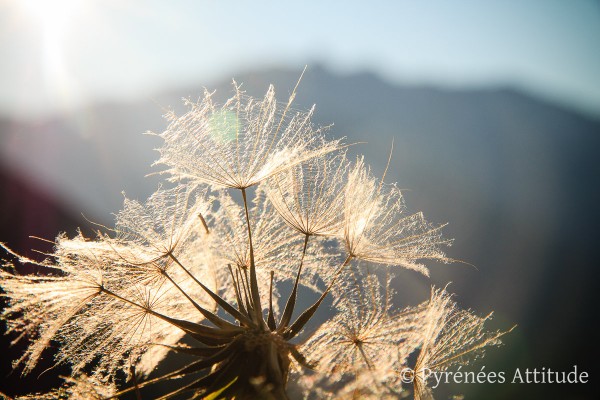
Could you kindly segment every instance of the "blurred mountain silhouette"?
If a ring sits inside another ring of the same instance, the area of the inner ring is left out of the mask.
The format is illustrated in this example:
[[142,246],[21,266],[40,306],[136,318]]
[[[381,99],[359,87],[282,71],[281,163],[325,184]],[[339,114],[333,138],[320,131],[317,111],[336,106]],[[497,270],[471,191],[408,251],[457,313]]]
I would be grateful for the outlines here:
[[[398,271],[397,288],[404,300],[414,302],[426,298],[431,284],[444,285],[449,281],[459,304],[483,314],[495,309],[495,327],[504,330],[517,323],[519,327],[505,339],[507,345],[500,350],[489,350],[487,358],[474,365],[471,370],[505,371],[509,378],[506,384],[446,386],[435,393],[463,393],[469,398],[589,398],[595,388],[590,385],[528,385],[508,383],[516,368],[547,368],[568,372],[575,366],[590,373],[596,362],[592,320],[597,314],[597,300],[593,295],[600,277],[595,256],[600,218],[600,166],[597,153],[600,148],[600,121],[507,87],[464,90],[392,85],[369,73],[338,76],[318,67],[309,69],[299,87],[295,107],[305,109],[316,103],[315,121],[320,125],[336,124],[330,129],[333,137],[347,136],[347,143],[367,142],[350,147],[351,155],[362,153],[378,175],[383,172],[393,140],[393,156],[386,182],[400,182],[411,210],[422,210],[432,223],[450,222],[445,234],[456,239],[448,255],[462,261],[449,265],[432,265],[431,281],[408,271]],[[66,115],[31,122],[0,118],[0,166],[6,173],[47,194],[58,203],[99,222],[112,223],[110,214],[120,210],[123,189],[129,197],[143,199],[156,189],[159,177],[143,178],[159,169],[149,167],[158,154],[151,149],[161,144],[157,138],[139,135],[147,130],[162,131],[167,124],[160,118],[166,106],[182,111],[181,97],[199,98],[204,90],[175,90],[137,103],[97,105]],[[280,99],[286,100],[299,76],[299,71],[277,69],[240,74],[235,78],[249,94],[261,97],[272,82]],[[225,99],[233,92],[230,82],[206,86],[216,90],[216,98]],[[0,242],[21,243],[8,226],[3,226]],[[5,203],[12,194],[3,184],[0,195]],[[72,230],[72,222],[65,222],[62,229]],[[11,207],[22,207],[13,201]]]

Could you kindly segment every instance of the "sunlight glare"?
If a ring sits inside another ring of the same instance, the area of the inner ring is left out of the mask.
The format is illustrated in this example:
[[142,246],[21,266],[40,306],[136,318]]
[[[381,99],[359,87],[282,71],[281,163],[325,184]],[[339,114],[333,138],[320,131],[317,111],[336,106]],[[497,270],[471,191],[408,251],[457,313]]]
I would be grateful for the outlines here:
[[69,25],[69,21],[79,12],[86,2],[81,0],[55,0],[51,1],[45,0],[22,0],[18,2],[25,12],[39,23],[45,33],[52,33],[55,35],[61,35]]
[[81,16],[90,3],[86,0],[21,0],[17,3],[21,10],[24,20],[31,26],[39,29],[41,50],[40,58],[43,83],[45,92],[51,95],[54,102],[61,108],[68,108],[75,100],[77,96],[76,83],[70,73],[67,60],[66,41],[81,24]]

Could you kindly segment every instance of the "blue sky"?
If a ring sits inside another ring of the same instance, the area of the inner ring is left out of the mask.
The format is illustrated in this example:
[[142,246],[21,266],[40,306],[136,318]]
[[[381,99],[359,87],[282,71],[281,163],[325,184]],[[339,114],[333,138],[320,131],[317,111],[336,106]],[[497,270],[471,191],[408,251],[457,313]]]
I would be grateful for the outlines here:
[[392,82],[403,84],[434,84],[454,87],[511,84],[600,116],[600,2],[591,0],[489,1],[482,0],[365,2],[359,1],[308,1],[298,2],[260,1],[228,1],[56,0],[50,8],[47,0],[0,0],[0,112],[21,115],[68,110],[94,100],[116,100],[150,96],[158,90],[195,84],[205,84],[217,79],[229,79],[239,72],[266,66],[288,66],[298,69],[319,63],[341,72],[372,70]]

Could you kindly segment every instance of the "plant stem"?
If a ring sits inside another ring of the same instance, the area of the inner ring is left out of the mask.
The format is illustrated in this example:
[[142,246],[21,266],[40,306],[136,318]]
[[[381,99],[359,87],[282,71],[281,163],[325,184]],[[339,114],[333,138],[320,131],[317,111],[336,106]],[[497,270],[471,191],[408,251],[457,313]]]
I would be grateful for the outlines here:
[[306,234],[305,237],[304,244],[297,276],[294,285],[293,289],[288,300],[283,314],[279,326],[279,330],[282,331],[286,329],[291,319],[295,305],[296,301],[297,293],[297,289],[303,265],[303,261],[306,253],[307,247],[308,242],[310,235]]
[[183,266],[175,256],[170,252],[169,255],[177,265],[183,269],[204,291],[216,301],[216,303],[232,316],[242,323],[248,326],[255,326],[254,322],[249,319],[238,310],[233,307],[222,298],[218,295],[212,291],[196,278],[188,269]]
[[238,329],[240,328],[219,317],[215,314],[207,310],[201,306],[188,295],[173,279],[165,270],[163,274],[192,304],[202,315],[216,326],[222,329]]
[[268,330],[262,316],[262,309],[258,287],[257,280],[253,246],[252,234],[247,201],[246,188],[241,189],[244,204],[248,235],[249,242],[250,264],[250,282],[251,300],[256,316],[257,322],[263,330]]
[[284,331],[283,334],[284,339],[288,340],[296,336],[304,326],[312,317],[333,286],[337,279],[341,273],[350,262],[353,257],[352,255],[348,255],[348,256],[342,265],[338,269],[334,275],[333,279],[317,301],[309,308],[304,311],[291,326]]

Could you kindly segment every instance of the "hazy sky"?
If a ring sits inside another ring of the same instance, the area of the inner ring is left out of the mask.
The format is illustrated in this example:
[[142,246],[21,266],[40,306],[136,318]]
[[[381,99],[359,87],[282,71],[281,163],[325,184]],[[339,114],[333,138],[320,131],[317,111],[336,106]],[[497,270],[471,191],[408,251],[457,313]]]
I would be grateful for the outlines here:
[[426,1],[273,1],[27,0],[0,0],[0,112],[25,115],[35,112],[66,109],[94,99],[114,99],[147,96],[160,89],[209,82],[220,77],[229,79],[239,72],[264,66],[291,66],[299,70],[305,65],[324,64],[338,71],[372,70],[396,83],[428,83],[454,86],[509,83],[600,115],[600,2],[591,0],[487,1],[480,0]]

